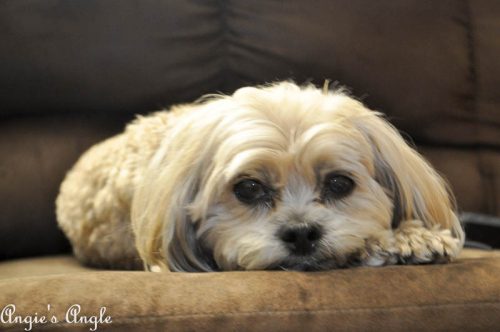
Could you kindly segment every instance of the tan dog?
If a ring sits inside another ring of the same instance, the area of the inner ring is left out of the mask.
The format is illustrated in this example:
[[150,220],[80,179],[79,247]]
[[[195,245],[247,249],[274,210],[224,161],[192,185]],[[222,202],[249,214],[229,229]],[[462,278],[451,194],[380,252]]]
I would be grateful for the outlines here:
[[371,111],[341,91],[326,91],[310,86],[300,87],[288,81],[267,86],[241,88],[231,96],[208,96],[195,103],[180,106],[139,118],[128,126],[125,132],[93,147],[85,153],[64,180],[57,202],[57,216],[61,227],[72,242],[75,255],[83,262],[95,266],[117,268],[158,267],[163,270],[180,271],[247,270],[264,269],[320,270],[357,265],[373,266],[400,263],[422,263],[447,261],[457,256],[463,245],[464,235],[454,210],[453,201],[443,180],[418,153],[409,147],[395,129],[377,113]]

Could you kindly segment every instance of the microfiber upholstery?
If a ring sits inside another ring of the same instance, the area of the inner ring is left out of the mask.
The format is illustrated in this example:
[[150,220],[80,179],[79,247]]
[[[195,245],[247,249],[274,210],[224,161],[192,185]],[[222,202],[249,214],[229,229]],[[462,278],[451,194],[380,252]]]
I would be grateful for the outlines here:
[[[11,278],[0,280],[0,305],[15,303],[18,315],[47,314],[47,304],[51,305],[50,313],[63,321],[66,309],[75,303],[82,307],[81,315],[95,315],[103,306],[112,320],[112,324],[99,324],[99,331],[143,331],[147,330],[188,331],[202,330],[207,331],[407,331],[478,331],[493,330],[500,325],[500,253],[494,257],[472,258],[473,254],[449,265],[397,266],[378,268],[360,268],[313,273],[268,271],[254,272],[193,273],[110,272],[81,271],[34,277]],[[91,324],[48,323],[42,327],[56,331],[64,331],[70,327],[75,330],[88,331]],[[52,265],[71,265],[65,257],[50,261]],[[22,325],[2,325],[7,330],[22,330]]]
[[[98,330],[133,331],[157,330],[176,331],[449,331],[497,331],[500,324],[500,259],[497,252],[465,252],[457,262],[447,265],[397,266],[310,273],[266,271],[194,274],[100,271],[85,268],[69,256],[70,246],[55,222],[54,203],[61,180],[80,155],[93,144],[120,131],[135,116],[183,102],[189,102],[207,93],[230,93],[239,87],[285,79],[322,85],[326,78],[346,86],[370,108],[381,111],[451,184],[460,210],[500,216],[500,0],[374,0],[288,0],[284,1],[250,0],[0,0],[0,308],[15,303],[18,315],[46,314],[48,305],[60,321],[71,304],[80,304],[84,314],[96,314],[104,305],[114,323],[100,326]],[[89,324],[60,324],[35,325],[35,330],[89,330]],[[23,331],[26,325],[0,324],[0,330]]]

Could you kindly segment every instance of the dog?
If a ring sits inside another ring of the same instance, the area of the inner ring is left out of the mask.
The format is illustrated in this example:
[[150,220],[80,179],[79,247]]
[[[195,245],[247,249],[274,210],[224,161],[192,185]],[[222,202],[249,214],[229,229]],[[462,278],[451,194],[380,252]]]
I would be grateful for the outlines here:
[[316,271],[355,266],[380,266],[394,264],[438,263],[451,261],[460,253],[464,242],[464,234],[456,213],[453,197],[444,180],[416,151],[409,146],[395,128],[379,113],[370,110],[342,89],[318,88],[312,85],[299,86],[292,82],[286,81],[263,86],[239,88],[233,95],[208,95],[191,104],[185,104],[138,118],[127,126],[124,132],[90,148],[67,174],[56,202],[58,223],[72,244],[75,256],[84,264],[103,268],[193,272],[240,270],[283,270]]

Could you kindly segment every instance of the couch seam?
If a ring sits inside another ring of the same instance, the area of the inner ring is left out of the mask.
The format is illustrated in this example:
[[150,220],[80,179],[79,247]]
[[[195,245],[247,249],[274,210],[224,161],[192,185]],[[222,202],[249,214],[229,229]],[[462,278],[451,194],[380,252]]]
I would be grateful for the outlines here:
[[[464,11],[465,19],[464,25],[466,34],[466,46],[467,50],[468,70],[467,77],[469,82],[471,83],[471,103],[469,104],[468,111],[472,113],[476,116],[476,125],[477,123],[477,106],[478,88],[477,79],[478,79],[476,63],[475,34],[472,15],[472,11],[471,7],[470,0],[463,0]],[[476,128],[476,138],[478,135],[477,126]]]
[[464,26],[466,30],[468,69],[468,80],[471,84],[471,101],[466,110],[474,116],[475,124],[474,128],[476,141],[476,166],[480,175],[483,188],[487,188],[483,194],[483,200],[485,203],[484,209],[488,212],[494,214],[494,200],[495,192],[494,188],[491,184],[494,180],[491,174],[487,170],[483,156],[482,144],[480,144],[479,115],[478,101],[479,97],[479,90],[477,64],[477,55],[475,34],[476,34],[473,22],[473,14],[470,0],[463,0],[463,3],[465,18]]
[[[343,309],[329,308],[325,308],[306,310],[272,310],[264,311],[260,310],[241,312],[226,312],[202,313],[170,314],[133,316],[111,317],[113,322],[108,325],[116,324],[133,323],[138,323],[148,321],[171,319],[180,319],[192,317],[207,317],[209,318],[221,316],[244,316],[259,315],[263,316],[284,315],[297,315],[314,313],[321,314],[333,313],[338,314],[354,312],[384,312],[420,308],[427,309],[431,308],[454,307],[471,307],[479,305],[499,305],[500,301],[484,301],[465,303],[452,303],[430,304],[380,307],[366,308],[347,308]],[[39,325],[35,327],[38,329],[44,329],[54,327],[75,326],[87,326],[90,324],[80,323],[75,323],[59,322],[59,323]],[[19,325],[3,328],[3,330],[12,330],[19,329]]]
[[218,12],[219,21],[221,32],[220,37],[221,51],[221,57],[220,55],[221,63],[221,73],[222,81],[219,87],[220,91],[224,91],[227,89],[227,85],[229,81],[231,69],[229,63],[230,54],[229,47],[229,40],[228,36],[229,32],[229,27],[227,15],[228,10],[226,0],[216,0]]

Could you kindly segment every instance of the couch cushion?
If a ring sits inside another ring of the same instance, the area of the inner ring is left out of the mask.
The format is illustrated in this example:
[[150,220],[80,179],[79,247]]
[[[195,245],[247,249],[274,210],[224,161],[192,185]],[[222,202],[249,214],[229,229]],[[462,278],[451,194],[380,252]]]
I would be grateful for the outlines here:
[[52,256],[33,258],[29,258],[7,261],[0,263],[0,280],[4,279],[28,277],[44,276],[58,274],[71,274],[85,272],[92,272],[97,270],[81,265],[73,256],[65,255],[60,255],[56,256]]
[[500,51],[498,33],[500,26],[500,2],[492,0],[470,1],[443,0],[438,2],[413,0],[396,1],[386,0],[373,1],[355,0],[320,1],[312,5],[306,1],[289,1],[285,2],[260,0],[234,0],[227,5],[227,24],[231,33],[227,34],[227,50],[233,86],[291,77],[301,81],[309,79],[321,84],[326,77],[352,87],[355,95],[363,98],[367,104],[388,114],[399,129],[408,133],[419,143],[475,146],[481,144],[498,147],[500,143],[500,96],[498,92],[500,81],[498,56]]
[[12,113],[83,112],[132,112],[149,111],[160,108],[169,103],[191,100],[199,97],[201,93],[214,92],[220,85],[224,78],[220,73],[222,62],[220,57],[222,37],[218,6],[211,1],[106,0],[67,1],[61,0],[5,0],[0,2],[0,38],[3,50],[0,54],[0,115]]
[[[460,211],[474,211],[492,215],[500,216],[500,153],[494,150],[485,148],[477,148],[473,149],[465,148],[450,148],[426,146],[419,146],[418,149],[449,182],[456,197]],[[471,238],[480,242],[482,238]]]
[[[468,257],[448,265],[394,266],[379,268],[361,268],[310,273],[261,271],[255,272],[193,273],[158,273],[114,271],[75,273],[7,279],[0,280],[0,307],[10,304],[16,305],[16,315],[55,315],[60,322],[44,324],[46,328],[63,331],[70,327],[87,332],[92,324],[63,323],[66,310],[76,303],[81,306],[81,315],[98,315],[100,308],[106,307],[106,314],[111,317],[112,323],[99,325],[99,330],[145,330],[149,329],[178,331],[205,330],[269,331],[276,330],[298,331],[343,330],[422,330],[431,331],[454,330],[491,330],[500,325],[500,257],[476,258]],[[20,330],[27,325],[3,324],[3,328],[9,327]]]
[[321,84],[325,78],[336,80],[353,88],[356,96],[364,96],[369,105],[388,113],[398,126],[420,142],[474,146],[481,144],[498,147],[500,143],[499,89],[500,67],[497,61],[500,49],[498,38],[500,2],[493,0],[467,1],[443,0],[438,3],[418,0],[382,0],[368,3],[363,0],[318,1],[313,7],[308,1],[294,0],[283,2],[257,0],[213,1],[89,0],[82,2],[55,0],[2,0],[0,4],[0,39],[6,52],[0,52],[0,114],[66,111],[97,112],[143,112],[162,107],[169,103],[192,100],[207,92],[230,91],[243,85],[294,78],[301,82],[310,79]]
[[96,142],[123,130],[124,122],[131,119],[121,114],[103,113],[90,116],[86,114],[72,115],[64,114],[48,117],[36,115],[4,119],[0,123],[0,195],[0,260],[37,255],[47,255],[70,251],[69,244],[57,226],[55,219],[55,201],[60,185],[65,174],[77,160],[83,151]]
[[[100,270],[81,265],[74,256],[66,255],[54,255],[56,256],[37,257],[27,258],[7,261],[0,263],[0,279],[18,278],[27,277],[42,276],[58,274],[72,274],[82,272],[95,272]],[[460,255],[460,260],[482,258],[496,257],[500,258],[500,250],[487,250],[473,249],[465,248]]]

